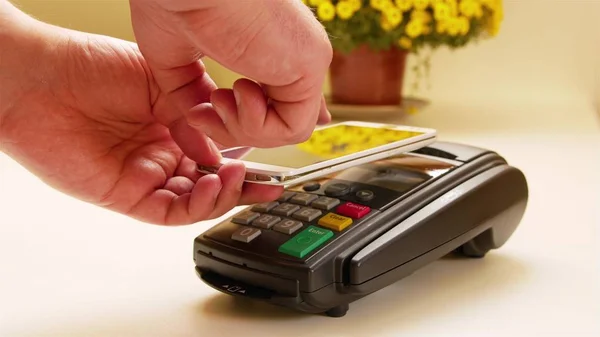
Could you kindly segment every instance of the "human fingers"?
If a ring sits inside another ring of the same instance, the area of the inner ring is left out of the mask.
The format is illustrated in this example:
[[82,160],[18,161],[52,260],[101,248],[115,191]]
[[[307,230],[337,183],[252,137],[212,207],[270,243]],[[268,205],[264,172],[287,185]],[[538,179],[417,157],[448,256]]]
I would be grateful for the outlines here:
[[215,165],[219,163],[221,159],[220,151],[211,139],[206,134],[190,125],[184,117],[172,123],[169,129],[172,138],[185,155],[197,163],[204,165]]
[[273,201],[280,197],[284,190],[282,186],[269,185],[263,184],[252,183],[248,183],[243,186],[243,191],[238,201],[238,205],[250,205],[258,203],[267,202]]
[[[171,69],[195,62],[204,54],[230,70],[252,79],[259,83],[270,103],[259,109],[246,109],[253,114],[258,115],[257,121],[263,121],[262,137],[253,137],[264,147],[296,143],[309,136],[316,124],[328,119],[322,108],[322,87],[332,56],[332,49],[325,30],[307,7],[298,1],[262,1],[259,7],[253,2],[234,2],[212,1],[197,2],[180,0],[176,1],[149,1],[135,0],[136,33],[143,53],[154,62],[154,69]],[[238,135],[217,136],[229,129],[229,119],[219,121],[217,111],[223,116],[236,115],[246,108],[222,108],[214,94],[212,102],[219,111],[214,110],[206,116],[209,136],[217,141],[234,145]],[[243,105],[252,106],[256,95],[243,89],[239,95]],[[224,106],[232,102],[230,96]]]
[[195,186],[195,182],[189,178],[182,176],[176,176],[168,179],[164,187],[165,190],[169,190],[177,195],[182,195],[191,192]]
[[159,225],[175,226],[190,224],[219,217],[237,206],[272,201],[279,197],[283,191],[283,187],[257,184],[244,184],[245,169],[243,164],[232,162],[223,166],[217,174],[202,175],[195,183],[187,177],[179,176],[168,179],[164,187],[154,191],[141,200],[127,212],[127,215],[142,221]]
[[210,93],[218,87],[207,73],[206,68],[200,60],[201,54],[193,44],[177,26],[177,17],[166,12],[152,0],[130,0],[133,27],[139,47],[149,68],[148,73],[149,83],[153,84],[159,88],[161,93],[152,105],[152,111],[157,121],[170,129],[171,135],[185,155],[200,163],[207,165],[218,163],[220,158],[213,143],[207,139],[206,135],[185,123],[184,115],[187,110],[201,103],[209,102]]
[[173,226],[190,224],[219,217],[239,205],[269,201],[276,199],[282,191],[281,187],[244,185],[245,168],[242,163],[232,162],[222,166],[217,174],[202,175],[194,184],[188,177],[175,177],[168,180],[164,187],[153,192],[144,198],[131,209],[128,215],[143,221],[155,224]]
[[127,215],[145,222],[160,225],[184,225],[209,219],[214,209],[219,193],[223,187],[221,180],[216,174],[210,174],[199,177],[191,191],[180,195],[172,191],[165,188],[158,189],[141,199],[127,214]]
[[219,217],[236,206],[242,192],[245,174],[245,168],[243,164],[238,162],[230,162],[220,167],[217,174],[223,183],[223,187],[218,196],[210,216],[213,218]]
[[[278,103],[269,104],[262,87],[255,82],[245,79],[240,79],[234,83],[233,89],[218,89],[213,92],[211,98],[212,105],[203,104],[188,111],[186,117],[189,124],[207,134],[217,142],[230,146],[272,147],[301,142],[308,138],[314,129],[314,125],[319,122],[328,122],[326,107],[323,113],[323,101],[319,101],[320,109],[306,109],[319,112],[319,114],[299,114],[290,120],[285,120],[280,112],[275,110],[274,105],[284,109],[284,114],[290,114],[285,105]],[[293,106],[294,102],[288,105]]]
[[214,140],[229,147],[242,146],[266,147],[285,143],[281,130],[273,130],[273,125],[265,125],[269,114],[274,114],[273,109],[269,109],[263,90],[257,83],[243,79],[235,82],[232,89],[218,89],[213,92],[211,98],[212,105],[201,105],[189,111],[187,115],[188,123],[209,135]]
[[217,173],[226,186],[231,186],[228,188],[223,188],[220,193],[211,217],[216,218],[221,216],[236,206],[271,201],[277,199],[283,191],[283,188],[279,186],[271,186],[244,182],[245,173],[246,171],[244,165],[240,162],[231,162],[221,167]]
[[[163,76],[167,83],[162,83],[161,90],[162,94],[158,96],[156,100],[152,102],[152,113],[159,123],[169,128],[170,135],[185,155],[190,158],[205,165],[213,165],[220,161],[219,151],[216,145],[200,130],[189,125],[185,119],[184,112],[191,107],[210,100],[210,91],[214,90],[216,86],[205,72],[204,67],[200,64],[184,67],[188,72],[186,73],[183,68],[172,69],[173,74],[167,75],[168,71],[163,69],[151,73],[149,79],[152,83],[156,83],[156,76]],[[181,77],[188,82],[180,87],[173,88],[176,82],[172,82],[177,77]]]
[[197,168],[198,164],[186,156],[182,156],[178,166],[175,171],[174,175],[184,177],[191,180],[192,182],[196,182],[200,177],[204,175],[203,173],[199,172]]

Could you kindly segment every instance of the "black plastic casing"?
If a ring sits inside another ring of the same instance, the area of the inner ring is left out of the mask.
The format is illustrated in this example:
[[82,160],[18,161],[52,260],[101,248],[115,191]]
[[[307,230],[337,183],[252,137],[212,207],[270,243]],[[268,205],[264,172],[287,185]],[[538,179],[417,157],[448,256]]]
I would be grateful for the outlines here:
[[292,259],[254,254],[212,239],[204,233],[194,240],[194,258],[198,275],[206,283],[217,290],[231,295],[248,297],[310,313],[323,313],[348,304],[398,281],[424,266],[454,251],[458,251],[469,257],[482,257],[490,250],[500,248],[511,236],[518,226],[525,211],[528,199],[528,188],[526,178],[520,170],[511,166],[496,152],[465,145],[445,142],[437,142],[427,147],[413,152],[414,155],[458,163],[455,169],[421,184],[391,203],[380,205],[358,226],[343,234],[305,259]]

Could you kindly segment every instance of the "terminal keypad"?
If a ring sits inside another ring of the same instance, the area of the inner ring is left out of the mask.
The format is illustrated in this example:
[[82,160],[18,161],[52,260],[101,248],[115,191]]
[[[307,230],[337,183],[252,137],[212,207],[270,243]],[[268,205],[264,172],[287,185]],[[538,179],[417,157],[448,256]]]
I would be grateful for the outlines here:
[[342,200],[343,193],[349,193],[352,189],[346,184],[335,184],[327,189],[325,195],[311,193],[315,189],[307,188],[298,191],[287,190],[275,201],[256,204],[233,216],[230,221],[238,226],[229,237],[234,241],[248,244],[257,240],[267,231],[272,231],[288,237],[277,249],[280,253],[298,258],[302,258],[327,242],[337,234],[347,229],[371,212],[370,207]]

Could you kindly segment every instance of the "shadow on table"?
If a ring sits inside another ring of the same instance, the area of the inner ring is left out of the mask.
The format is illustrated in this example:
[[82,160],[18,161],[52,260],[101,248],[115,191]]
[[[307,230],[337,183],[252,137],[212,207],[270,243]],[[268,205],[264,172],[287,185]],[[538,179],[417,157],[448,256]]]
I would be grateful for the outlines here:
[[109,314],[104,317],[92,317],[88,323],[79,320],[74,324],[49,326],[36,328],[39,333],[22,335],[17,333],[10,336],[167,336],[224,336],[230,334],[241,334],[245,337],[274,335],[279,336],[363,336],[396,334],[421,326],[427,325],[441,317],[451,315],[468,319],[474,305],[509,296],[528,280],[528,268],[524,263],[512,257],[493,252],[483,259],[467,259],[448,257],[438,261],[402,280],[351,304],[348,314],[341,318],[332,318],[321,315],[311,315],[264,303],[218,293],[197,303],[193,298],[170,311],[129,312]]
[[[218,294],[202,302],[198,308],[199,314],[209,321],[212,319],[247,325],[246,336],[264,336],[266,332],[279,335],[287,333],[289,329],[300,321],[311,326],[318,326],[318,329],[305,329],[293,331],[295,336],[332,335],[342,333],[362,336],[389,331],[399,332],[410,326],[424,324],[438,316],[443,316],[459,312],[468,314],[470,304],[474,305],[481,301],[488,301],[507,296],[517,287],[525,282],[528,275],[526,266],[522,262],[511,257],[492,253],[484,259],[467,259],[450,255],[379,291],[350,304],[350,309],[344,318],[332,318],[322,315],[311,315],[247,299]],[[254,324],[259,322],[263,328],[255,331]],[[225,326],[220,327],[226,330]]]

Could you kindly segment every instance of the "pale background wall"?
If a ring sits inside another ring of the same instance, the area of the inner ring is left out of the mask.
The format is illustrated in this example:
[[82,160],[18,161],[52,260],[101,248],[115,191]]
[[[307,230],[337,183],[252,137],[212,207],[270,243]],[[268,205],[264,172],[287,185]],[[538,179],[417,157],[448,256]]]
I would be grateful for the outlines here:
[[[505,0],[505,19],[500,36],[495,39],[457,51],[439,50],[432,59],[433,68],[431,78],[432,88],[426,93],[426,97],[439,102],[471,100],[493,105],[497,102],[529,102],[534,100],[551,104],[575,104],[593,106],[600,112],[600,0]],[[41,19],[66,27],[133,40],[130,24],[127,0],[14,0],[25,10]],[[238,76],[210,61],[206,61],[212,76],[220,86],[229,86]],[[329,90],[326,82],[324,90]]]

